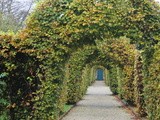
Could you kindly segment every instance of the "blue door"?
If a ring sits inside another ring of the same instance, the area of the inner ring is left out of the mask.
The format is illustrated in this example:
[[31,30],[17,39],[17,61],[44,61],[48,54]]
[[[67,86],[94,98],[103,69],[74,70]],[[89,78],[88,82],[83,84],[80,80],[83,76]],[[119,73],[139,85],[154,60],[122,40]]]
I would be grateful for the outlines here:
[[103,70],[101,69],[97,69],[97,80],[101,81],[102,79],[103,81]]

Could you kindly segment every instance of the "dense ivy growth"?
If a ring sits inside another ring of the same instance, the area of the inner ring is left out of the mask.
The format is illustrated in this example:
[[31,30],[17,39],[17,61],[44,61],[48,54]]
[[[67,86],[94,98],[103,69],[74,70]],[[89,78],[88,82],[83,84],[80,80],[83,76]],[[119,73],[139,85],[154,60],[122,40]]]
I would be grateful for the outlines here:
[[26,27],[16,35],[4,34],[0,34],[0,98],[0,113],[3,113],[0,117],[4,120],[11,119],[11,120],[28,119],[35,120],[39,119],[50,120],[57,120],[63,111],[65,103],[75,103],[81,99],[85,93],[87,88],[96,79],[94,78],[96,66],[103,66],[107,71],[106,83],[109,85],[114,94],[118,94],[120,98],[131,104],[136,106],[140,115],[142,116],[147,115],[149,120],[160,120],[160,102],[159,100],[160,82],[158,73],[160,72],[159,67],[159,54],[160,49],[159,44],[160,37],[158,33],[160,32],[160,21],[159,6],[148,0],[109,0],[105,1],[85,0],[44,0],[46,1],[41,1],[28,19]]

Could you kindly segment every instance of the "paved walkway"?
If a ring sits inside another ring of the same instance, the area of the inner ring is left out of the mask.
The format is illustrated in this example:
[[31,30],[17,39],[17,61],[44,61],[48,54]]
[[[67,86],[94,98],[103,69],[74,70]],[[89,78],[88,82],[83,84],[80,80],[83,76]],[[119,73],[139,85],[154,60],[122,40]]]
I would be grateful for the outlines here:
[[122,104],[116,100],[116,98],[112,96],[112,94],[109,88],[110,87],[106,87],[103,81],[96,81],[93,85],[89,87],[87,93],[84,97],[84,99],[78,102],[76,106],[61,120],[134,120],[133,116],[131,114],[127,113],[127,110],[123,108],[122,109]]

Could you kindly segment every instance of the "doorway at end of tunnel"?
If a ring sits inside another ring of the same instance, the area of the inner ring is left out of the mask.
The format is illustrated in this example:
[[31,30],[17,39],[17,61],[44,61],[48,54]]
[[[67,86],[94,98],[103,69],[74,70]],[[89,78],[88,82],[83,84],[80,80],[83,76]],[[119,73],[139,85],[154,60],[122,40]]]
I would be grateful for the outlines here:
[[103,76],[104,73],[103,69],[97,69],[96,72],[96,80],[101,81],[105,80],[104,79],[104,76],[103,78],[104,75]]

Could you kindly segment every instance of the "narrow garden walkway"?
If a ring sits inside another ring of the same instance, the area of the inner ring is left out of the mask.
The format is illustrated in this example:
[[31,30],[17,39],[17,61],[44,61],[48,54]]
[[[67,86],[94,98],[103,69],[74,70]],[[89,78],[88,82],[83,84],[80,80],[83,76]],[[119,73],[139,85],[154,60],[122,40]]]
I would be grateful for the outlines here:
[[104,82],[102,81],[96,81],[93,85],[89,87],[87,93],[84,97],[84,99],[77,103],[77,105],[61,120],[134,120],[134,116],[133,116],[125,109],[123,107],[122,103],[117,100],[116,99],[112,94],[109,88],[110,87],[106,87]]

